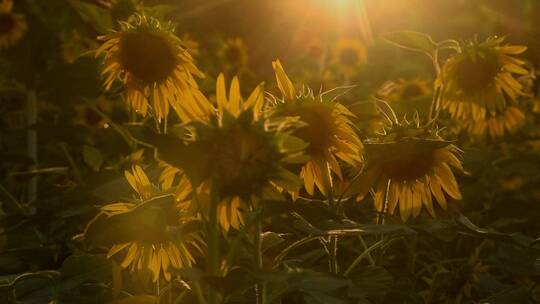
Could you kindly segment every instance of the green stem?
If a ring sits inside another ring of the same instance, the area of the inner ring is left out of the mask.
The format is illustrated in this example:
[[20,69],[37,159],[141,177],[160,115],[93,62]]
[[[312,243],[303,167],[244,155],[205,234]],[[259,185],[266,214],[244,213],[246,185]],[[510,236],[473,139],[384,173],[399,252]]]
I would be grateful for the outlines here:
[[207,302],[204,297],[200,284],[198,282],[194,282],[193,284],[193,288],[195,292],[195,294],[198,300],[199,304],[207,304]]
[[[261,272],[263,269],[263,263],[262,240],[262,224],[260,218],[257,218],[256,220],[254,232],[254,244],[256,263],[257,271]],[[257,304],[266,304],[266,287],[264,283],[257,283],[255,287]],[[257,206],[254,206],[254,211],[257,212],[258,210]]]
[[[208,219],[208,228],[207,226],[208,234],[208,274],[211,276],[217,276],[219,272],[219,226],[217,213],[219,199],[217,196],[217,192],[214,188],[211,191],[211,198],[209,214]],[[216,290],[212,287],[208,286],[209,303],[214,304],[218,303],[217,295]]]
[[362,261],[362,259],[369,255],[372,251],[378,248],[383,244],[385,240],[381,240],[379,241],[367,249],[362,252],[353,262],[347,269],[344,273],[344,276],[348,276],[353,269]]
[[[329,257],[329,268],[331,273],[337,274],[339,270],[338,265],[337,257],[338,243],[338,235],[333,235],[329,237],[329,245],[328,249]],[[329,192],[328,198],[328,202],[330,207],[332,211],[338,212],[339,206],[339,202],[334,202],[333,192],[333,188],[331,185]],[[328,170],[330,175],[332,173]]]

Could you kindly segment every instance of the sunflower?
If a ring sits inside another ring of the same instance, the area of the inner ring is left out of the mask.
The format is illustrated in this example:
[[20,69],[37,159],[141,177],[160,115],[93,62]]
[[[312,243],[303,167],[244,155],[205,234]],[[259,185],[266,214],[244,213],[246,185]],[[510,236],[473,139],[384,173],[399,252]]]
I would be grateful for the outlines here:
[[[307,145],[299,139],[290,135],[288,129],[298,123],[290,119],[267,119],[263,113],[264,91],[260,84],[245,101],[241,95],[238,78],[233,78],[228,95],[223,74],[220,74],[217,80],[216,90],[217,108],[211,116],[194,121],[188,127],[193,132],[182,147],[177,138],[171,139],[170,146],[157,147],[162,159],[174,167],[185,172],[193,187],[197,189],[196,194],[203,212],[207,213],[212,197],[217,197],[219,201],[217,205],[219,222],[226,232],[231,228],[239,228],[244,222],[244,211],[248,210],[250,202],[258,201],[261,197],[272,198],[281,197],[277,189],[284,189],[288,191],[298,191],[301,184],[298,178],[285,168],[286,164],[306,161],[302,149]],[[206,98],[203,102],[210,103]],[[177,155],[187,155],[181,158]]]
[[311,158],[301,169],[300,177],[303,179],[305,188],[309,195],[314,195],[315,185],[324,196],[328,195],[332,186],[332,172],[342,179],[342,172],[338,160],[342,161],[353,167],[357,167],[362,161],[362,144],[353,130],[353,126],[350,118],[355,117],[348,109],[335,100],[339,95],[335,96],[336,90],[331,90],[315,96],[311,90],[297,93],[292,83],[286,74],[279,60],[273,62],[273,64],[279,89],[284,97],[280,99],[275,98],[272,116],[278,117],[297,117],[304,125],[296,129],[292,134],[309,144],[305,153]]
[[418,78],[405,79],[401,78],[396,81],[391,81],[384,84],[377,94],[382,99],[389,102],[399,116],[406,116],[415,115],[416,112],[422,117],[429,112],[431,101],[432,87],[431,89],[432,83],[424,79],[417,77]]
[[361,135],[371,137],[384,132],[385,120],[383,115],[379,111],[374,103],[369,101],[359,101],[361,102],[356,102],[349,105],[346,107],[355,115],[355,119],[352,120]]
[[337,42],[335,49],[333,53],[333,63],[345,74],[350,76],[356,71],[364,64],[367,62],[367,49],[363,43],[356,39],[342,39]]
[[248,55],[246,46],[243,40],[239,38],[233,38],[225,40],[218,52],[218,56],[222,59],[224,65],[227,70],[235,73],[239,73],[243,71],[246,67],[248,62]]
[[0,49],[4,49],[10,47],[14,45],[23,37],[24,33],[27,29],[27,24],[23,15],[17,14],[12,13],[13,5],[13,0],[3,0],[0,3]]
[[431,94],[432,91],[430,82],[424,79],[417,77],[418,78],[406,79],[401,78],[396,81],[393,81],[386,84],[383,87],[378,93],[388,101],[393,103],[406,102],[410,102],[426,96]]
[[524,52],[527,47],[516,45],[503,45],[504,38],[492,37],[483,42],[472,41],[465,44],[460,52],[450,57],[445,63],[437,81],[438,85],[443,85],[442,100],[442,107],[448,110],[453,119],[469,119],[480,120],[486,118],[486,116],[503,110],[508,102],[516,101],[519,96],[525,95],[522,84],[515,79],[515,75],[528,75],[529,73],[523,66],[525,62],[513,56]]
[[365,145],[368,162],[362,174],[355,179],[349,190],[349,194],[358,194],[361,198],[372,189],[376,210],[382,212],[394,213],[398,204],[401,218],[405,222],[412,216],[419,216],[423,205],[431,216],[436,216],[433,204],[433,196],[440,207],[446,211],[448,196],[459,201],[462,197],[451,167],[463,172],[463,168],[459,158],[460,150],[440,137],[435,130],[424,130],[411,124],[403,123],[379,138],[368,141]]
[[488,114],[485,119],[477,120],[469,120],[465,122],[465,127],[467,131],[476,136],[483,136],[487,134],[493,138],[500,137],[507,133],[512,133],[522,126],[525,120],[525,115],[517,106],[507,106],[501,111],[497,111],[492,114]]
[[156,18],[135,14],[130,22],[122,22],[120,31],[107,35],[98,37],[104,42],[95,55],[105,54],[103,74],[107,75],[105,83],[106,89],[110,89],[115,80],[119,80],[125,85],[125,97],[129,105],[141,115],[146,116],[150,103],[154,114],[159,120],[167,117],[169,110],[169,104],[174,108],[186,108],[197,107],[197,104],[190,104],[192,91],[198,91],[194,76],[204,77],[203,73],[196,67],[190,54],[183,48],[181,39],[174,36],[172,26],[160,23]]
[[[125,177],[137,195],[135,202],[119,202],[106,205],[101,208],[101,213],[92,221],[88,225],[85,231],[85,238],[90,238],[92,232],[104,218],[117,218],[116,223],[120,222],[118,218],[122,217],[126,218],[131,215],[131,221],[127,222],[141,227],[116,227],[119,234],[125,233],[125,229],[134,229],[139,233],[134,233],[135,237],[131,241],[114,244],[110,249],[107,255],[108,258],[124,253],[120,266],[135,271],[148,270],[152,275],[152,280],[157,281],[162,275],[167,281],[171,280],[171,268],[178,269],[191,266],[194,261],[191,251],[196,250],[202,252],[202,240],[199,235],[193,232],[183,234],[182,225],[192,218],[186,210],[190,202],[185,200],[188,196],[184,196],[182,201],[177,200],[170,210],[156,202],[163,198],[162,194],[166,189],[161,189],[151,183],[148,177],[141,167],[135,165],[131,171],[125,171]],[[155,212],[142,213],[151,210],[160,210],[161,220],[156,221],[158,228],[154,222],[149,224],[150,220],[155,218]],[[144,230],[138,231],[139,228]]]

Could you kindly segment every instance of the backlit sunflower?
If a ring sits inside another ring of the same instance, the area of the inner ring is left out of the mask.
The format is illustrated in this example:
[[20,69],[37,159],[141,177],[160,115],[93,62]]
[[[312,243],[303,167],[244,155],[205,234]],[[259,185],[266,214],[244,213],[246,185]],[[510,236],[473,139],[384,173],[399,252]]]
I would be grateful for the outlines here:
[[393,108],[400,117],[405,115],[410,116],[417,112],[422,116],[425,116],[429,111],[431,101],[432,87],[433,84],[424,79],[417,77],[418,78],[405,79],[401,78],[396,81],[387,82],[377,93],[380,97],[391,104]]
[[[406,221],[411,217],[418,217],[423,205],[431,216],[436,217],[433,200],[443,209],[447,209],[448,197],[459,200],[462,196],[451,168],[463,171],[459,158],[460,150],[456,147],[438,136],[435,131],[429,131],[404,123],[379,138],[371,140],[365,143],[367,163],[363,173],[356,179],[350,189],[348,194],[358,194],[361,198],[372,189],[376,210],[393,214],[398,206],[402,220]],[[385,199],[388,203],[385,209]]]
[[469,120],[465,122],[466,130],[472,134],[478,136],[488,135],[494,138],[503,136],[506,133],[512,133],[521,127],[525,121],[525,115],[517,106],[506,106],[503,110],[487,115],[484,119],[478,120]]
[[410,102],[418,99],[427,95],[431,94],[431,83],[425,79],[419,78],[405,79],[401,78],[396,81],[388,82],[378,93],[388,101],[393,103],[406,102]]
[[437,84],[443,85],[442,107],[448,110],[454,119],[471,119],[478,120],[485,119],[488,113],[493,114],[504,109],[507,103],[515,101],[520,96],[524,95],[522,84],[515,79],[515,75],[528,75],[529,73],[523,66],[525,62],[513,56],[524,52],[527,47],[516,45],[503,45],[504,37],[500,38],[492,37],[483,42],[472,41],[462,46],[462,51],[452,56],[445,62]]
[[[101,213],[89,223],[85,231],[85,239],[91,239],[97,227],[103,226],[103,222],[108,220],[115,227],[113,232],[132,240],[115,244],[110,248],[107,257],[123,254],[120,266],[135,271],[148,270],[152,275],[152,280],[156,281],[161,277],[171,281],[171,268],[178,269],[191,266],[194,261],[193,250],[202,251],[202,240],[198,234],[193,232],[185,233],[182,229],[182,225],[192,218],[187,211],[188,201],[188,195],[183,196],[182,200],[172,200],[172,204],[162,196],[164,189],[152,184],[140,166],[134,166],[131,171],[125,171],[125,176],[128,182],[135,191],[137,196],[134,202],[119,202],[106,205],[101,208]],[[127,223],[133,227],[125,227]]]
[[241,72],[246,68],[248,61],[248,55],[246,46],[243,40],[239,38],[234,38],[225,40],[218,52],[218,56],[220,57],[225,68],[229,71],[237,74]]
[[98,38],[104,42],[95,55],[105,54],[103,74],[107,75],[105,82],[106,89],[110,89],[115,80],[119,80],[125,85],[125,97],[128,103],[132,108],[143,116],[147,114],[150,105],[155,116],[159,119],[167,117],[170,105],[175,109],[181,107],[186,108],[197,107],[197,104],[189,104],[193,98],[189,98],[193,91],[197,91],[197,85],[193,76],[204,77],[203,73],[196,67],[190,54],[183,48],[181,40],[174,35],[172,27],[161,23],[155,18],[137,14],[132,17],[131,21],[121,23],[121,30]]
[[275,198],[280,196],[276,189],[284,189],[288,191],[298,191],[301,185],[300,180],[285,168],[285,164],[305,161],[306,157],[302,154],[305,143],[289,134],[288,129],[295,125],[294,120],[287,119],[279,120],[267,119],[263,114],[264,93],[262,85],[258,86],[245,101],[241,95],[239,82],[236,76],[232,81],[228,95],[226,90],[224,77],[222,73],[218,78],[216,90],[217,108],[212,116],[196,121],[189,126],[192,133],[183,146],[178,139],[168,137],[171,141],[169,146],[158,147],[160,157],[171,165],[185,172],[196,191],[201,208],[206,214],[212,197],[218,198],[218,220],[226,232],[232,227],[239,228],[244,222],[244,212],[249,210],[250,202],[256,201],[262,197]]
[[292,134],[307,143],[306,154],[311,158],[302,168],[300,174],[307,192],[313,196],[315,185],[323,195],[328,195],[332,185],[332,172],[342,179],[342,172],[338,159],[356,168],[362,161],[362,143],[353,130],[351,119],[354,115],[345,107],[336,101],[336,90],[331,90],[315,96],[311,90],[297,93],[292,83],[286,74],[279,60],[273,62],[278,86],[283,96],[281,99],[275,99],[272,115],[276,117],[297,117],[305,125],[296,129]]
[[3,0],[0,3],[0,49],[4,49],[10,47],[14,45],[22,38],[24,34],[27,29],[27,24],[23,15],[17,14],[12,13],[13,5],[13,0]]
[[341,70],[344,74],[349,76],[353,74],[361,68],[361,66],[367,62],[367,50],[364,44],[360,41],[356,39],[343,39],[338,41],[333,54],[333,62],[337,68]]

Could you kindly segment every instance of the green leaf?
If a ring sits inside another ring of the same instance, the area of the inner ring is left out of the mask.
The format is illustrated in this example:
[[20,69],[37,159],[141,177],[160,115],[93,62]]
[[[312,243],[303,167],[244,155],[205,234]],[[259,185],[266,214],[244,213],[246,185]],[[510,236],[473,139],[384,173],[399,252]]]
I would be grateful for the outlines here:
[[429,35],[422,33],[414,31],[392,31],[394,32],[389,32],[382,35],[383,39],[399,47],[414,51],[423,52],[433,56],[437,49],[437,45]]
[[85,145],[83,148],[83,158],[85,163],[89,166],[95,171],[99,171],[100,168],[103,162],[103,158],[101,152],[97,149],[96,148],[91,146]]
[[113,28],[113,24],[111,16],[109,10],[87,3],[75,0],[69,0],[70,5],[75,9],[83,20],[88,23],[99,33],[104,34]]

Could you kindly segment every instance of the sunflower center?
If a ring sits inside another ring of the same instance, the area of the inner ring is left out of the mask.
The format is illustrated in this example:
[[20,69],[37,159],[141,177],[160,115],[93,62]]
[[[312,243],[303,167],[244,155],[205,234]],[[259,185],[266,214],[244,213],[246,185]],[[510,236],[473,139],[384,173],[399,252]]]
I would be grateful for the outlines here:
[[486,56],[484,57],[477,56],[474,58],[468,57],[464,60],[458,63],[456,70],[457,74],[457,80],[459,87],[463,89],[466,92],[473,92],[484,89],[492,83],[500,68],[497,59],[493,56]]
[[15,22],[13,18],[10,14],[1,14],[0,17],[0,33],[3,34],[11,32],[15,25]]
[[128,72],[132,74],[138,79],[148,84],[162,81],[168,78],[172,73],[176,65],[176,58],[171,47],[164,38],[150,33],[129,33],[122,36],[120,48],[120,61],[122,65]]
[[332,146],[333,136],[332,130],[334,130],[334,120],[331,112],[331,108],[326,107],[322,105],[318,106],[309,107],[296,109],[287,114],[291,116],[299,116],[300,118],[306,125],[297,129],[293,134],[297,137],[310,144],[306,149],[306,152],[311,155],[319,155],[323,154]]
[[433,166],[434,159],[433,154],[430,150],[430,152],[419,153],[403,159],[389,161],[383,164],[382,169],[383,173],[387,175],[391,179],[397,181],[412,181],[418,179],[422,177],[429,172],[429,171]]
[[347,65],[354,65],[358,63],[359,59],[359,57],[357,51],[351,48],[346,48],[341,51],[340,56],[340,60],[342,64]]
[[268,137],[254,130],[236,126],[219,135],[216,143],[215,178],[219,181],[222,195],[227,196],[233,196],[248,197],[255,193],[260,193],[273,173],[275,165],[279,160],[280,156],[277,148],[273,146]]
[[225,52],[225,56],[229,62],[234,63],[238,63],[240,60],[241,56],[241,52],[239,48],[235,46],[231,46],[227,48]]
[[401,94],[401,98],[404,100],[408,100],[413,99],[422,95],[423,95],[423,91],[421,87],[416,84],[407,84],[403,89]]

